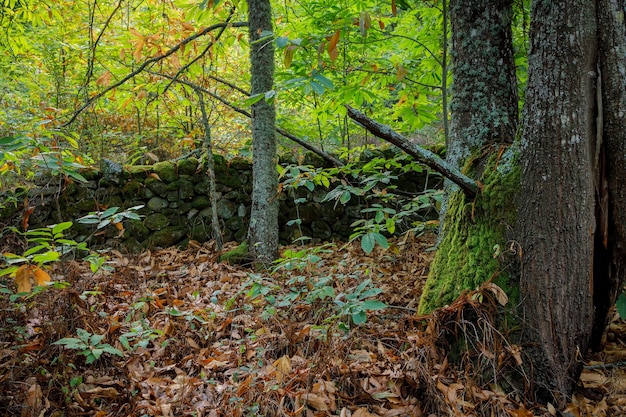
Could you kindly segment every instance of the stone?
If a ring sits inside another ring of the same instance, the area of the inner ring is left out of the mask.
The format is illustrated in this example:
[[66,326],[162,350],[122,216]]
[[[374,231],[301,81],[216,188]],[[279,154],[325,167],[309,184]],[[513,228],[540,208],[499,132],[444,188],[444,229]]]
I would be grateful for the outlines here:
[[219,217],[226,220],[234,216],[237,211],[237,206],[232,202],[228,200],[224,199],[220,199],[217,203],[217,212]]
[[121,184],[123,177],[123,166],[120,164],[108,159],[103,158],[100,165],[100,169],[102,173],[102,178],[114,184]]
[[198,164],[198,159],[194,157],[188,157],[188,158],[177,161],[177,170],[179,175],[195,175]]
[[153,165],[153,170],[164,183],[170,183],[178,179],[178,175],[175,163],[168,161],[164,161],[162,162],[158,162]]
[[170,225],[170,219],[163,214],[159,213],[154,213],[147,216],[144,220],[144,226],[148,229],[153,231],[156,230],[160,230]]
[[124,236],[128,238],[134,237],[137,240],[143,240],[147,238],[150,232],[149,230],[140,220],[128,219],[123,222],[124,228],[125,228],[125,232]]
[[159,197],[153,197],[147,202],[147,207],[151,210],[155,212],[159,212],[164,210],[164,209],[168,207],[169,203],[166,199]]
[[329,239],[332,235],[332,231],[329,225],[323,220],[317,219],[312,222],[311,225],[312,237],[319,238],[323,240]]
[[230,168],[235,169],[233,170],[240,171],[251,170],[252,168],[252,163],[253,162],[248,159],[238,156],[231,159],[229,164]]
[[145,179],[145,185],[158,196],[164,197],[168,191],[167,184],[153,177],[152,177]]
[[184,180],[180,180],[178,189],[179,197],[182,200],[188,200],[194,197],[194,185],[192,182]]
[[166,247],[173,246],[185,237],[187,233],[186,229],[184,227],[176,226],[169,226],[165,228],[155,232],[147,239],[146,243],[148,247]]
[[201,195],[194,197],[194,198],[191,202],[191,206],[192,208],[201,209],[205,208],[211,205],[211,202],[208,196],[202,195]]

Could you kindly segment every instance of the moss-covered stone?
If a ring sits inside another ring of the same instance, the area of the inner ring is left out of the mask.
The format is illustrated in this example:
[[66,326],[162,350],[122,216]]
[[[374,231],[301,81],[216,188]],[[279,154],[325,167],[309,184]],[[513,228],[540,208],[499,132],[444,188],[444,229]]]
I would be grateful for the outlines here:
[[127,196],[134,196],[139,195],[139,194],[143,187],[144,187],[142,182],[135,179],[133,180],[128,181],[123,185],[122,190],[123,194]]
[[173,246],[185,237],[187,233],[185,227],[175,226],[169,226],[165,228],[155,232],[148,238],[146,243],[148,247],[164,247]]
[[182,200],[188,200],[194,197],[194,185],[191,181],[180,180],[179,183],[178,194],[179,192],[179,198]]
[[144,223],[145,227],[150,230],[160,230],[170,225],[170,219],[163,214],[159,213],[154,213],[149,215],[145,218]]
[[165,199],[160,197],[153,197],[148,201],[147,206],[151,211],[156,212],[160,212],[167,208],[169,204],[168,200]]
[[[513,303],[517,297],[516,286],[509,283],[509,274],[504,263],[500,262],[500,253],[506,250],[509,239],[508,235],[515,222],[516,216],[516,199],[519,192],[520,182],[519,169],[516,155],[506,155],[500,160],[494,155],[486,162],[481,181],[483,185],[482,192],[474,199],[470,200],[459,190],[450,197],[444,222],[445,226],[443,239],[439,244],[419,305],[419,313],[423,314],[450,303],[464,291],[477,289],[484,282],[491,279],[506,292]],[[515,153],[515,149],[509,149],[508,153]]]
[[231,264],[237,264],[246,263],[250,261],[250,256],[249,249],[247,241],[243,241],[242,243],[235,248],[219,256],[218,261],[221,262],[225,262]]
[[167,194],[168,188],[166,183],[153,177],[145,179],[145,184],[147,188],[151,190],[154,194],[158,196],[163,197]]
[[153,165],[153,170],[163,182],[170,183],[178,179],[177,167],[174,162],[166,161],[158,162]]
[[137,179],[141,179],[146,178],[148,174],[152,171],[153,167],[150,165],[124,165],[124,170],[129,174],[130,178]]
[[132,219],[128,219],[123,222],[124,227],[125,231],[124,237],[129,238],[134,238],[137,240],[145,240],[148,236],[150,232],[146,226],[139,220]]
[[194,175],[198,166],[198,159],[194,157],[188,157],[188,158],[177,161],[177,170],[180,175]]
[[238,171],[252,170],[252,162],[248,159],[238,156],[239,157],[235,157],[229,162],[230,167]]

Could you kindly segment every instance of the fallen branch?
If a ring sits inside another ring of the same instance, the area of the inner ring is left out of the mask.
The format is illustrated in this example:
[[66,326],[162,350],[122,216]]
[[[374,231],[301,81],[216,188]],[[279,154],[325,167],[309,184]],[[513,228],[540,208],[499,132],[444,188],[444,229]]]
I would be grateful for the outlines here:
[[348,112],[348,116],[360,124],[373,134],[378,137],[398,147],[429,167],[438,172],[459,186],[468,196],[472,197],[476,195],[479,187],[475,181],[460,172],[457,168],[453,167],[434,153],[415,144],[410,141],[405,137],[392,129],[388,126],[378,123],[355,109],[346,105]]

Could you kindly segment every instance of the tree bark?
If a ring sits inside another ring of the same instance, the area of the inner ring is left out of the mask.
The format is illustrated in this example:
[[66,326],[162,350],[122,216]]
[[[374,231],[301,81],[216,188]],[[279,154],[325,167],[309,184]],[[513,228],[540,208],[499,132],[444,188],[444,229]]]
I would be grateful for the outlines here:
[[521,199],[518,214],[518,237],[523,251],[521,270],[520,289],[527,356],[532,359],[535,387],[539,399],[565,406],[582,370],[582,358],[589,346],[593,316],[592,283],[593,275],[593,238],[595,227],[594,170],[596,81],[596,13],[594,1],[534,1],[531,13],[529,69],[524,126],[520,158],[522,169]]
[[626,173],[626,139],[624,133],[626,122],[626,28],[624,21],[625,0],[600,0],[597,7],[598,21],[598,66],[600,74],[599,81],[597,133],[598,140],[599,164],[596,185],[598,225],[596,244],[594,279],[594,305],[596,309],[596,318],[594,322],[594,332],[592,337],[595,347],[599,347],[600,340],[609,319],[609,312],[623,288],[626,271],[626,183],[623,178]]
[[[249,248],[256,262],[268,264],[277,258],[279,241],[278,228],[278,180],[275,130],[275,110],[273,102],[263,99],[252,105],[253,188],[250,224],[248,231]],[[248,0],[248,4],[251,72],[251,95],[264,94],[273,90],[274,58],[274,50],[273,39],[266,37],[266,33],[272,33],[272,18],[270,0]]]

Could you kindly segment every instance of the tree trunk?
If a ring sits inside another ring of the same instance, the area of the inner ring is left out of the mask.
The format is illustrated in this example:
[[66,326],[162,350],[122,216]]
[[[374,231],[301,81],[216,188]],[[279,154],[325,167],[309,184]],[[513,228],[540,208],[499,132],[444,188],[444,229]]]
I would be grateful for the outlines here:
[[[256,261],[263,263],[269,263],[277,258],[279,238],[278,233],[278,173],[276,167],[275,111],[273,103],[265,98],[252,105],[253,192],[250,223],[248,231],[249,248]],[[251,95],[269,93],[273,88],[274,58],[273,39],[266,34],[273,32],[270,0],[249,0],[248,4],[251,70]]]
[[[501,163],[491,155],[501,146],[507,146],[515,140],[518,116],[518,100],[511,30],[512,0],[487,0],[473,1],[451,0],[449,6],[452,29],[452,68],[454,80],[451,108],[450,142],[447,151],[447,160],[452,167],[464,168],[466,174],[483,183],[483,190],[474,200],[468,199],[448,180],[446,186],[446,195],[440,217],[441,223],[438,250],[422,295],[419,312],[426,313],[453,300],[465,290],[474,289],[497,273],[499,267],[498,260],[494,258],[494,247],[506,245],[508,239],[506,235],[516,221],[510,214],[515,212],[514,200],[519,174],[512,164],[513,152],[504,153],[511,165]],[[503,273],[497,283],[505,287],[507,278]]]
[[599,197],[597,212],[598,218],[596,236],[596,265],[594,277],[594,305],[596,309],[596,317],[593,335],[594,347],[598,347],[609,318],[609,313],[623,287],[626,270],[626,182],[623,178],[626,174],[626,143],[624,132],[626,124],[626,28],[624,21],[624,13],[626,6],[625,0],[600,0],[597,7],[598,19],[598,67],[601,75],[599,81],[597,135],[601,142],[598,147],[599,156],[598,179],[596,183],[596,192]]
[[594,1],[534,1],[531,13],[529,71],[524,126],[520,158],[522,169],[521,198],[518,215],[518,238],[522,248],[520,291],[522,304],[525,350],[533,362],[535,389],[540,399],[564,406],[576,383],[583,365],[582,358],[589,346],[593,319],[592,281],[593,277],[593,238],[595,227],[594,175],[596,76],[596,13]]

